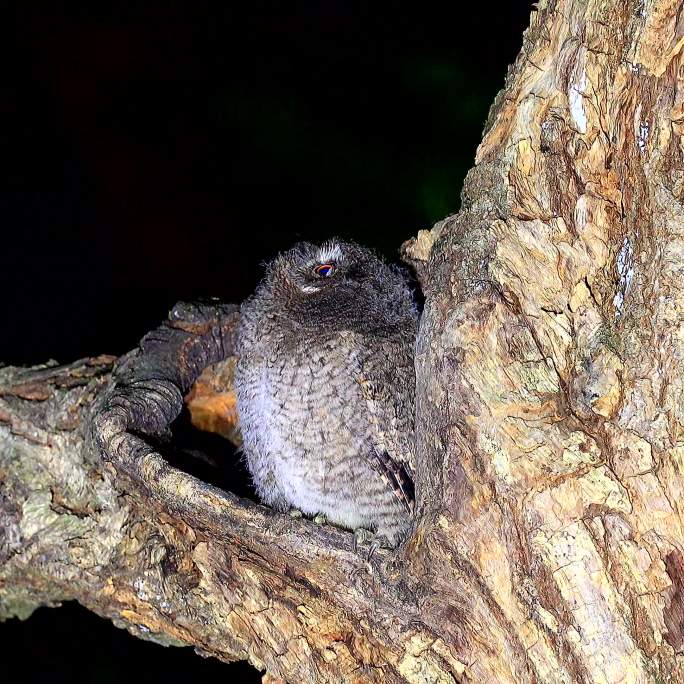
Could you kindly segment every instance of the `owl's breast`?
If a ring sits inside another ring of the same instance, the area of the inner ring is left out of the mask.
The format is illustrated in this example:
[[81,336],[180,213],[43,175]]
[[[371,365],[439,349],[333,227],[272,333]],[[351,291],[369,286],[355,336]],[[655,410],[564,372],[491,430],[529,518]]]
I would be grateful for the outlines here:
[[341,359],[339,354],[328,348],[318,349],[310,347],[274,363],[268,381],[275,406],[274,426],[292,447],[290,455],[296,458],[322,459],[333,460],[350,449],[357,449],[366,436],[365,432],[367,428],[359,390],[348,364]]
[[370,440],[368,422],[358,389],[346,360],[328,345],[321,348],[309,347],[272,365],[268,383],[273,399],[270,405],[273,412],[265,421],[268,427],[277,478],[287,499],[306,513],[327,512],[339,509],[341,495],[354,493],[369,468],[362,455]]

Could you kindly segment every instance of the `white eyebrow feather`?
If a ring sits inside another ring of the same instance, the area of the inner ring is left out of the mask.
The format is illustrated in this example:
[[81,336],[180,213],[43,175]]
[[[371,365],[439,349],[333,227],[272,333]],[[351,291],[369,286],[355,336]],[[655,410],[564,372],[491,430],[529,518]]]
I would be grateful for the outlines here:
[[318,255],[320,263],[324,263],[328,261],[335,261],[340,259],[342,255],[341,249],[338,243],[330,241],[325,243],[319,248]]

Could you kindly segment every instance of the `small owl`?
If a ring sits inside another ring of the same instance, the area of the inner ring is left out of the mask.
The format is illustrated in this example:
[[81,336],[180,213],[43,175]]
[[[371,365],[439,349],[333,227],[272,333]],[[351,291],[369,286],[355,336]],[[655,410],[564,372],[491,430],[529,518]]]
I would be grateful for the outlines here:
[[400,270],[384,263],[369,250],[353,243],[333,240],[319,246],[303,242],[277,257],[267,268],[266,275],[253,296],[243,303],[237,338],[238,362],[235,381],[239,417],[247,464],[258,493],[263,502],[282,512],[292,507],[310,515],[322,515],[332,523],[353,530],[374,531],[378,543],[395,547],[409,532],[414,501],[414,348],[418,315],[411,292]]

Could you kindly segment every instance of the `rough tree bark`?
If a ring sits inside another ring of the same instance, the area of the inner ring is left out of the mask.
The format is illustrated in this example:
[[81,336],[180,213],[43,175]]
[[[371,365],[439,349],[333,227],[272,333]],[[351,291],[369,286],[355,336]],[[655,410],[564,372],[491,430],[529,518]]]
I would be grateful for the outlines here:
[[209,486],[169,466],[158,452],[161,437],[203,367],[229,355],[236,313],[229,307],[179,307],[165,325],[111,371],[114,359],[102,357],[62,367],[0,369],[0,617],[27,616],[37,606],[72,598],[143,637],[196,647],[200,652],[227,660],[242,658],[289,682],[684,682],[684,210],[684,61],[684,3],[671,0],[560,0],[538,3],[521,51],[494,106],[463,193],[463,209],[404,245],[404,255],[419,271],[426,298],[417,351],[418,507],[415,532],[403,550],[379,553],[368,562],[352,551],[350,533],[280,515]]

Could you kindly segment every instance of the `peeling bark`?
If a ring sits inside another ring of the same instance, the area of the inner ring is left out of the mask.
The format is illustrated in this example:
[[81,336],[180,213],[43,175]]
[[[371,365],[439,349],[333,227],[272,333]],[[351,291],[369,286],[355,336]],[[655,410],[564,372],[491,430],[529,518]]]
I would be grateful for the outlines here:
[[[420,275],[426,299],[417,348],[417,520],[414,534],[402,549],[380,552],[369,561],[352,551],[351,533],[276,514],[171,467],[162,456],[165,435],[192,385],[206,367],[231,356],[235,310],[225,306],[178,306],[167,323],[122,360],[100,357],[61,367],[0,370],[0,616],[27,616],[36,606],[73,598],[138,635],[168,643],[182,643],[224,660],[247,658],[274,680],[332,682],[684,682],[684,324],[684,143],[684,4],[665,0],[632,3],[560,0],[540,3],[503,90],[493,105],[474,167],[465,181],[462,210],[404,244],[403,253]],[[191,407],[204,397],[199,424],[231,437],[230,398],[216,391],[210,371],[191,393]]]

